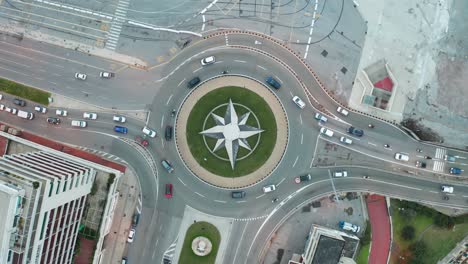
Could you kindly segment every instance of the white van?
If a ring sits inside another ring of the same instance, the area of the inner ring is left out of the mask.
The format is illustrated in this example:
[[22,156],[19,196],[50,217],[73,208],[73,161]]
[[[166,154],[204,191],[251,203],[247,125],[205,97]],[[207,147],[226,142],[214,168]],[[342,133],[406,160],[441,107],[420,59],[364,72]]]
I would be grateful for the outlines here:
[[24,119],[27,119],[32,120],[34,118],[34,114],[32,113],[20,110],[19,110],[17,114],[20,117]]
[[334,177],[346,177],[348,176],[347,171],[338,171],[334,172]]
[[337,112],[338,112],[345,116],[348,116],[349,112],[345,109],[341,107],[339,107],[337,108]]
[[324,127],[323,126],[320,130],[321,133],[326,135],[330,137],[332,137],[334,133],[333,131]]
[[87,126],[87,122],[86,121],[76,120],[72,120],[71,125],[75,127],[80,127],[85,128]]

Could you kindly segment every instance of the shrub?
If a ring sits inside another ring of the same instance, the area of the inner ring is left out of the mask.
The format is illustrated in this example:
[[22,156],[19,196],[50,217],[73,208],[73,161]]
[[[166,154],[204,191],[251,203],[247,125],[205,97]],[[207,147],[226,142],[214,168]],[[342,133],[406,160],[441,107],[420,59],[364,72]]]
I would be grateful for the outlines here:
[[418,264],[423,263],[422,260],[425,254],[426,254],[427,248],[426,244],[422,241],[418,241],[409,246],[409,250],[411,250],[413,256],[410,262],[410,263],[414,264]]
[[415,228],[413,226],[409,225],[408,225],[404,227],[403,228],[401,231],[401,235],[404,240],[408,241],[413,239],[415,234]]
[[107,183],[107,189],[108,191],[110,187],[114,182],[116,175],[112,173],[109,175],[109,177]]
[[441,213],[437,213],[434,217],[433,219],[433,223],[437,226],[441,228],[449,228],[453,227],[454,223],[454,222],[453,218],[448,216]]

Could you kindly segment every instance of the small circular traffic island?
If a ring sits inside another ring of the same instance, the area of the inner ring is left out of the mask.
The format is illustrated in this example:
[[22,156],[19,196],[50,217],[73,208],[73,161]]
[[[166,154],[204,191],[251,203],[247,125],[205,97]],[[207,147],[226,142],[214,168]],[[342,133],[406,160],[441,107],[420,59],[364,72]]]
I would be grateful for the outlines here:
[[288,137],[287,117],[279,100],[273,92],[262,84],[250,79],[236,76],[230,76],[214,79],[206,82],[192,91],[183,102],[176,121],[176,144],[181,157],[187,167],[191,172],[204,181],[216,186],[226,188],[241,188],[257,183],[269,175],[276,167],[281,160],[287,145]]
[[189,227],[185,235],[184,243],[179,259],[179,263],[188,263],[211,264],[215,263],[216,257],[220,242],[221,238],[220,234],[217,228],[213,225],[207,222],[196,222]]

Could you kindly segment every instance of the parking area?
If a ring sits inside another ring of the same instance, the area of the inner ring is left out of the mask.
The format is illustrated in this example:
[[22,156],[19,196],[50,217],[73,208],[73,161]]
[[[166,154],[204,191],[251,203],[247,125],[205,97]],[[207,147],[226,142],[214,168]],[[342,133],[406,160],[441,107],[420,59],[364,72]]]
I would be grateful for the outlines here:
[[265,256],[264,263],[287,264],[294,253],[299,254],[303,253],[308,234],[313,224],[319,225],[335,229],[339,229],[338,222],[342,220],[361,226],[361,233],[365,225],[366,211],[363,206],[363,202],[362,198],[354,193],[342,193],[338,202],[334,201],[334,197],[327,197],[315,202],[311,202],[302,207],[295,213],[281,226],[272,239],[272,243]]

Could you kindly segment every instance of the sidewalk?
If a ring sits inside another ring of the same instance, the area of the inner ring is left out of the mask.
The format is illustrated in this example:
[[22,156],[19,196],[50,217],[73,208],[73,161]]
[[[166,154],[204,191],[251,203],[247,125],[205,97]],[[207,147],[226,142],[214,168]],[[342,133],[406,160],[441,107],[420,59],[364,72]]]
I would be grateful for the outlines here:
[[385,197],[377,195],[369,195],[367,198],[367,204],[370,222],[371,222],[372,233],[371,250],[369,257],[368,264],[376,264],[387,263],[388,256],[390,248],[390,223]]

